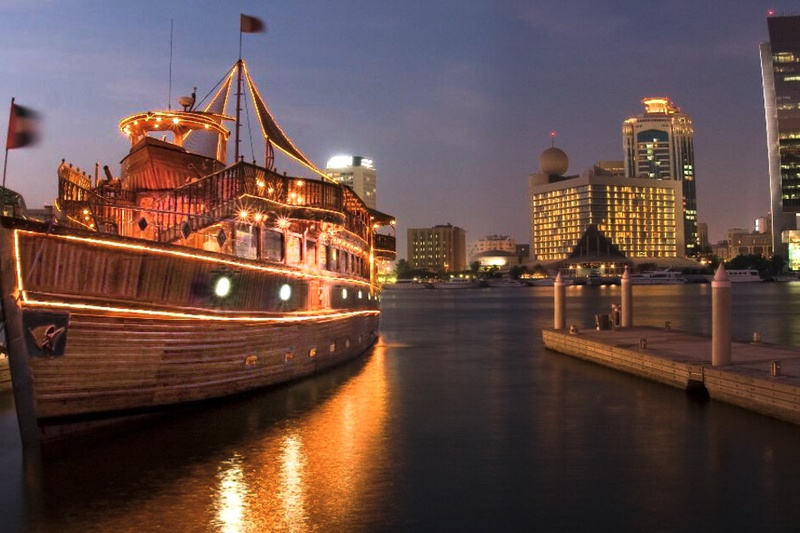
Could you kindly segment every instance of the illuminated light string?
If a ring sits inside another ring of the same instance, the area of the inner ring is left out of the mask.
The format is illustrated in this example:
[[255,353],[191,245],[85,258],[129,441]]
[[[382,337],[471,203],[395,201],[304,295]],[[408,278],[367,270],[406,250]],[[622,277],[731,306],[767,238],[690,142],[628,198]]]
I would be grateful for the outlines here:
[[[236,267],[249,270],[279,274],[301,279],[318,279],[337,282],[345,282],[367,287],[371,286],[370,282],[355,278],[343,277],[300,271],[296,272],[275,267],[248,264],[226,259],[212,258],[177,250],[166,250],[140,245],[110,241],[99,239],[65,235],[48,234],[44,237],[86,243],[97,246],[106,246],[112,248],[118,248],[198,260],[223,265]],[[14,242],[18,284],[18,290],[23,292],[21,256],[20,245],[20,234],[36,236],[43,234],[31,231],[16,229],[14,233]]]
[[123,314],[179,319],[188,319],[214,321],[232,322],[280,323],[301,322],[324,319],[339,320],[359,316],[375,316],[380,315],[380,310],[365,310],[340,312],[309,314],[298,313],[279,317],[249,316],[224,316],[194,313],[188,313],[131,308],[62,302],[29,299],[25,291],[22,291],[23,301],[26,305],[57,308],[75,309],[89,311],[99,311]]

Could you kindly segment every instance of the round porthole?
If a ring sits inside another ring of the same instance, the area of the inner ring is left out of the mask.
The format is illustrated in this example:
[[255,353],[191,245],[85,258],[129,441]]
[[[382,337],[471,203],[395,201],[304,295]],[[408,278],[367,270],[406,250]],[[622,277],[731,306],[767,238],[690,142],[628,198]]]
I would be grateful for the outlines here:
[[291,297],[292,293],[292,289],[290,285],[289,284],[285,284],[280,287],[279,294],[279,296],[282,301],[288,301]]
[[231,290],[232,286],[230,278],[223,276],[218,278],[215,284],[214,288],[214,292],[216,296],[220,298],[228,296]]

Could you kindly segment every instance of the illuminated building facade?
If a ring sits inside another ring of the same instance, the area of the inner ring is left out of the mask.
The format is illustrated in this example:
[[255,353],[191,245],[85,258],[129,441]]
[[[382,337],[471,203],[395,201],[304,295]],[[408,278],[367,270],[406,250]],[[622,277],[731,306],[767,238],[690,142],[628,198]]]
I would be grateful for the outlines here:
[[410,269],[428,269],[433,271],[456,272],[466,270],[466,234],[464,230],[451,224],[447,224],[426,228],[409,228],[407,232],[408,262]]
[[684,249],[680,253],[686,256],[698,255],[699,247],[697,228],[697,213],[694,165],[693,130],[691,118],[680,111],[678,107],[667,98],[646,98],[641,101],[645,107],[645,113],[625,120],[622,127],[625,158],[625,173],[627,177],[680,182],[678,203],[681,207]]
[[377,209],[377,173],[372,160],[361,156],[337,155],[328,160],[325,171],[328,177],[351,188],[365,203],[369,208]]
[[505,235],[490,235],[471,243],[469,255],[471,262],[477,260],[478,254],[491,251],[496,251],[511,252],[512,254],[516,254],[516,241]]
[[767,19],[769,42],[761,43],[760,48],[768,153],[772,226],[772,245],[775,253],[789,259],[789,267],[793,270],[800,270],[800,243],[797,238],[797,215],[800,211],[800,16],[772,16]]
[[674,180],[654,180],[646,178],[629,178],[605,171],[597,166],[578,176],[561,176],[543,172],[532,174],[529,178],[532,253],[538,261],[562,260],[568,257],[589,225],[593,225],[629,258],[661,258],[682,257],[684,248],[683,218],[680,205],[681,183]]

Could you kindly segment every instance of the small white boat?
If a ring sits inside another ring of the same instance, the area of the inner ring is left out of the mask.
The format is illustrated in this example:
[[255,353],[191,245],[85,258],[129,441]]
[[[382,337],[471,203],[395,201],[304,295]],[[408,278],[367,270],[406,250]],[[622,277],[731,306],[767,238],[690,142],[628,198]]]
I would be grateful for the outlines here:
[[494,278],[485,280],[485,282],[489,287],[494,288],[517,288],[522,287],[527,285],[519,280],[512,279],[506,278]]
[[479,283],[475,279],[461,278],[451,278],[450,280],[435,282],[432,284],[434,289],[469,289],[478,287]]
[[[527,279],[528,283],[534,286],[548,286],[546,287],[554,286],[555,280],[554,278],[549,277],[547,278],[537,278]],[[568,277],[562,277],[562,281],[565,286],[572,285],[574,281]]]
[[395,282],[391,283],[386,283],[381,287],[385,290],[415,290],[428,289],[432,288],[430,284],[423,282],[413,280],[405,279],[400,279]]
[[686,280],[681,273],[667,269],[666,270],[654,271],[638,274],[634,274],[630,276],[631,283],[635,285],[646,285],[679,284],[686,283]]
[[741,270],[726,270],[726,273],[730,282],[738,283],[741,282],[759,282],[763,281],[759,274],[757,270],[753,269],[743,269]]

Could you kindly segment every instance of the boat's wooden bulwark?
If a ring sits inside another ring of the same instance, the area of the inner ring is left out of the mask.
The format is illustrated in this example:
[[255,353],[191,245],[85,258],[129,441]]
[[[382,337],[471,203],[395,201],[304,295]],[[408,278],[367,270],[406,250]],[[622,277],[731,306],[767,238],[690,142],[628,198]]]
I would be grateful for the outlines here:
[[304,322],[265,326],[261,324],[202,323],[195,321],[157,320],[72,314],[70,318],[68,343],[64,356],[32,357],[30,363],[32,378],[35,383],[35,404],[38,417],[46,419],[80,414],[141,409],[220,397],[277,384],[312,374],[318,369],[340,363],[365,351],[377,339],[377,316],[360,316],[320,322]]
[[5,391],[11,389],[11,378],[9,364],[7,356],[3,353],[0,357],[0,391]]

